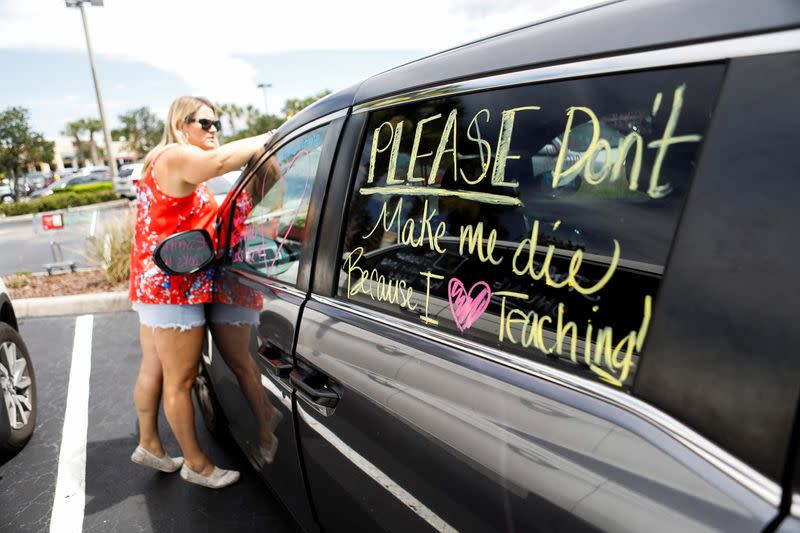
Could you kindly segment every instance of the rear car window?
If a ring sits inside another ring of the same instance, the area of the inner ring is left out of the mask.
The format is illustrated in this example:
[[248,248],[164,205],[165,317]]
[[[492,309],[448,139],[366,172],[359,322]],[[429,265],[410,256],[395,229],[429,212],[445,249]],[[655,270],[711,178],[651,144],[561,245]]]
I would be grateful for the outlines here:
[[544,83],[443,98],[379,109],[370,114],[349,204],[337,296],[405,319],[538,362],[545,362],[618,387],[630,387],[645,345],[659,286],[724,70],[719,64]]

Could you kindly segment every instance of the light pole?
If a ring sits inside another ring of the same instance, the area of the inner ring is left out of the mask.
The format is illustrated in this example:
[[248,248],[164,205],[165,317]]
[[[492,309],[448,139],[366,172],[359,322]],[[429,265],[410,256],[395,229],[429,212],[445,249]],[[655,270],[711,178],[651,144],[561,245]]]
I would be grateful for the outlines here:
[[102,127],[106,146],[106,151],[108,156],[112,177],[116,177],[118,172],[110,134],[106,122],[103,102],[91,45],[87,21],[83,4],[88,1],[94,6],[103,7],[103,0],[65,0],[66,7],[78,7],[81,13],[86,41],[94,84]]
[[267,93],[267,89],[272,87],[272,83],[260,83],[256,86],[263,90],[264,96],[265,114],[269,115],[268,110]]

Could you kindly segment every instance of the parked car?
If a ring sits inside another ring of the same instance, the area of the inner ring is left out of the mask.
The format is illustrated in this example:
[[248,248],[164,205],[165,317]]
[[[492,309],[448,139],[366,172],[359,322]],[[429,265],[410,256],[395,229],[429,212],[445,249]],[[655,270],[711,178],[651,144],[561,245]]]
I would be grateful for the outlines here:
[[101,170],[82,174],[74,174],[69,177],[63,178],[42,189],[36,191],[31,194],[31,198],[37,198],[51,195],[58,190],[62,190],[70,186],[81,185],[103,181],[109,181],[105,171]]
[[36,380],[30,355],[24,341],[20,335],[14,309],[5,284],[0,279],[0,389],[3,401],[0,407],[0,458],[5,459],[19,451],[29,440],[34,430],[37,410]]
[[109,167],[105,166],[87,166],[77,170],[71,177],[91,177],[93,181],[111,181],[111,175]]
[[[195,387],[208,428],[219,434],[227,429],[268,484],[306,531],[796,531],[800,526],[800,469],[798,459],[800,375],[797,272],[800,187],[794,157],[800,149],[796,115],[789,110],[800,88],[800,2],[781,1],[648,1],[609,3],[510,31],[399,66],[325,98],[291,118],[245,170],[220,209],[217,251],[219,293],[258,313],[259,325],[249,330],[249,359],[230,364],[224,338],[211,339]],[[274,428],[280,444],[273,461],[259,449],[263,427],[259,389],[287,420]],[[197,253],[183,262],[195,269],[211,248],[179,243],[197,236],[190,231],[159,249]]]
[[22,199],[31,196],[34,192],[43,188],[48,178],[48,174],[36,172],[25,174],[17,178],[16,182],[16,186],[18,193],[18,198]]
[[67,183],[68,178],[59,181],[55,181],[49,185],[41,189],[32,192],[29,196],[33,199],[51,195],[56,190],[65,188]]
[[222,204],[238,178],[241,174],[241,170],[236,170],[214,178],[206,182],[210,191],[214,196],[218,204]]
[[9,203],[14,201],[14,197],[12,187],[4,183],[0,184],[0,185],[0,202],[5,203]]
[[[99,167],[101,168],[96,168],[88,172],[88,176],[91,180],[91,182],[107,182],[112,180],[110,169],[106,167]],[[77,173],[76,176],[82,176],[85,174]]]
[[71,177],[77,173],[79,169],[67,168],[60,171],[56,171],[54,174],[54,180],[57,181]]
[[120,197],[135,198],[139,180],[141,179],[141,175],[143,163],[134,163],[120,166],[117,178],[114,178],[114,192]]

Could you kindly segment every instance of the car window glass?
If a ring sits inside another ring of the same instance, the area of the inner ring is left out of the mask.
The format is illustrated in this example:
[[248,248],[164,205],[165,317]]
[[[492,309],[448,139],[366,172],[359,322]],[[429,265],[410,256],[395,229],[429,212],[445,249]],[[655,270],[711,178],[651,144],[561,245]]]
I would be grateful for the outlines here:
[[544,362],[620,387],[629,387],[642,353],[664,269],[723,72],[720,64],[537,84],[450,97],[380,109],[370,114],[349,206],[337,295],[409,320],[539,362]]
[[261,164],[235,202],[234,226],[231,251],[233,264],[290,284],[296,283],[302,245],[305,238],[305,225],[310,199],[327,127],[322,127],[292,140]]
[[232,183],[225,178],[220,176],[212,179],[206,182],[209,189],[214,195],[221,194],[225,194],[231,189]]

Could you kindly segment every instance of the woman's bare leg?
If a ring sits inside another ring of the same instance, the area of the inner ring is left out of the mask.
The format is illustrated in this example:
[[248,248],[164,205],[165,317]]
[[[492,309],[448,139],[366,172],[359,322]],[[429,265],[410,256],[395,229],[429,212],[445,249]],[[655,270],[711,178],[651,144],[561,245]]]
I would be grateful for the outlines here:
[[163,457],[165,453],[162,444],[158,431],[157,417],[161,399],[163,374],[161,364],[157,354],[153,330],[145,326],[140,326],[140,341],[142,349],[142,358],[138,377],[134,389],[134,397],[139,423],[139,445],[159,457]]
[[162,366],[164,379],[163,391],[165,412],[169,423],[183,452],[185,462],[190,469],[203,475],[209,475],[213,470],[213,465],[207,456],[200,448],[197,437],[194,420],[194,410],[191,396],[192,386],[197,375],[205,327],[203,326],[181,331],[176,328],[155,328],[155,343]]
[[228,367],[234,372],[242,390],[254,415],[261,444],[267,445],[271,442],[272,436],[269,421],[275,409],[269,400],[262,385],[260,372],[250,355],[249,344],[251,326],[247,324],[237,325],[211,323],[210,328],[214,341]]

